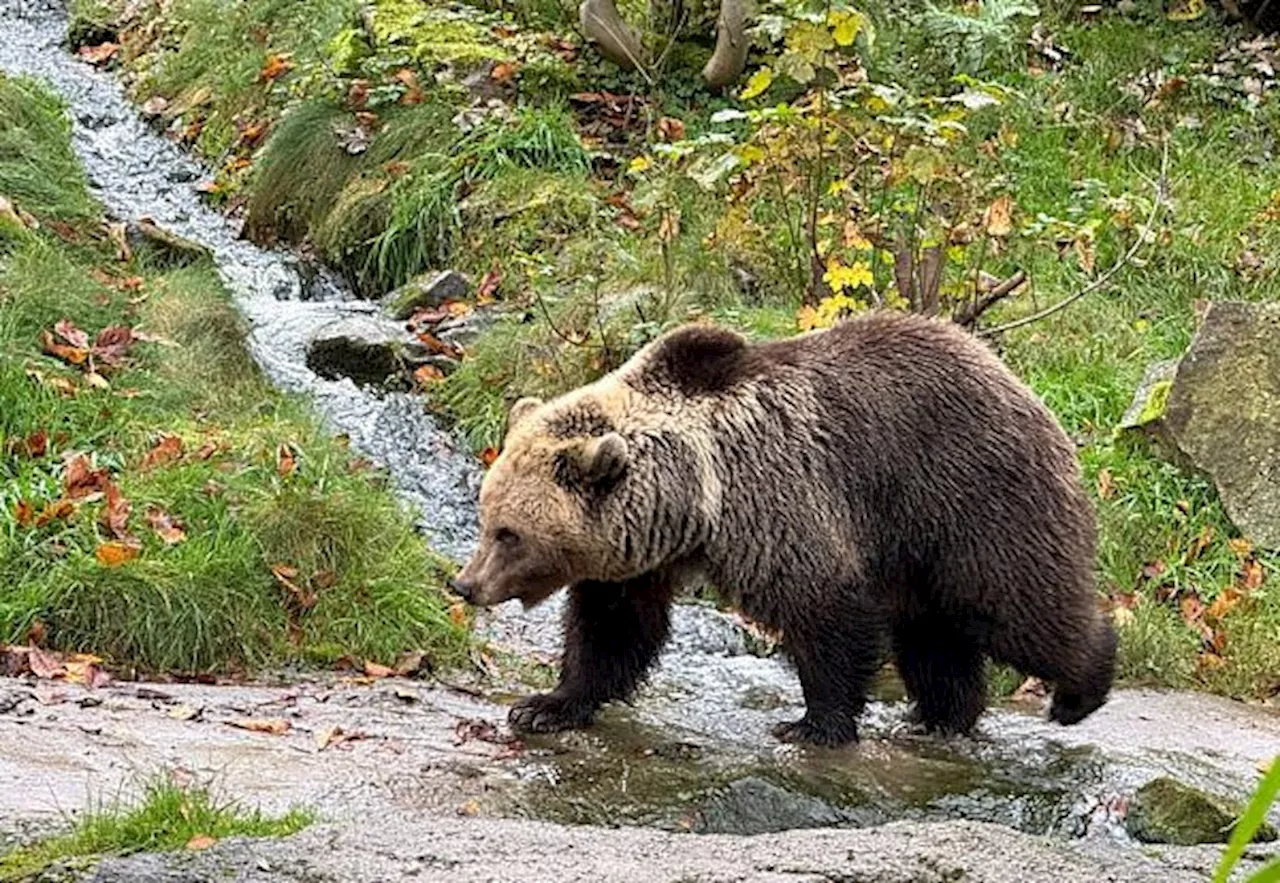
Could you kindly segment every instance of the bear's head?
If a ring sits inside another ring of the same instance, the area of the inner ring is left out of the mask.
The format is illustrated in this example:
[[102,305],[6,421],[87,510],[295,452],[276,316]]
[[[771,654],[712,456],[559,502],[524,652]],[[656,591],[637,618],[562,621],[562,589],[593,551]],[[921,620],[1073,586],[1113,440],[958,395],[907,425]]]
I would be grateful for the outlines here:
[[[541,602],[563,586],[585,580],[617,580],[636,575],[635,562],[627,562],[629,546],[622,535],[626,528],[617,517],[618,501],[625,493],[631,466],[631,446],[621,433],[589,426],[577,427],[554,402],[548,405],[536,399],[522,399],[512,407],[502,451],[487,473],[480,491],[481,534],[478,548],[454,581],[455,592],[476,605],[489,606],[517,597],[528,607]],[[573,405],[575,414],[591,407],[589,403]]]

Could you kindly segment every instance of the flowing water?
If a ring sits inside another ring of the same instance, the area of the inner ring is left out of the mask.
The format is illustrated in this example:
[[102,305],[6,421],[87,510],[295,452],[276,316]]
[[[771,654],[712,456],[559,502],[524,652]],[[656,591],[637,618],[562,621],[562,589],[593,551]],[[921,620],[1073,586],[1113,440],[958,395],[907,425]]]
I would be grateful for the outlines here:
[[[1280,746],[1280,720],[1274,714],[1195,694],[1125,691],[1078,728],[1060,729],[1025,711],[998,708],[986,717],[976,738],[945,740],[914,737],[903,724],[904,704],[889,685],[867,711],[862,746],[842,751],[819,751],[776,745],[767,733],[771,723],[802,713],[800,689],[791,668],[764,650],[739,621],[709,608],[681,604],[675,611],[672,641],[651,681],[632,706],[606,709],[593,730],[535,739],[515,767],[518,784],[499,811],[565,822],[645,824],[677,830],[748,833],[795,827],[874,824],[893,819],[961,818],[994,821],[1027,831],[1072,836],[1093,832],[1120,838],[1125,796],[1153,775],[1170,774],[1214,792],[1240,797],[1250,788],[1259,764]],[[203,205],[195,186],[206,170],[142,123],[115,81],[63,52],[66,12],[50,0],[0,0],[0,70],[39,77],[66,98],[74,128],[74,145],[97,197],[119,219],[151,218],[162,227],[208,247],[236,303],[251,324],[249,347],[267,375],[283,389],[308,396],[335,431],[349,435],[353,447],[388,469],[400,494],[417,509],[424,534],[438,550],[458,558],[475,542],[478,466],[456,439],[429,416],[420,399],[404,394],[382,394],[318,377],[306,364],[306,343],[316,329],[339,318],[376,312],[376,306],[352,297],[332,278],[301,266],[296,256],[242,242],[231,222]],[[523,659],[550,659],[558,649],[560,600],[528,613],[511,606],[481,615],[480,629],[495,645]],[[500,720],[504,707],[489,702],[469,711]],[[261,758],[258,779],[271,782],[270,762]]]

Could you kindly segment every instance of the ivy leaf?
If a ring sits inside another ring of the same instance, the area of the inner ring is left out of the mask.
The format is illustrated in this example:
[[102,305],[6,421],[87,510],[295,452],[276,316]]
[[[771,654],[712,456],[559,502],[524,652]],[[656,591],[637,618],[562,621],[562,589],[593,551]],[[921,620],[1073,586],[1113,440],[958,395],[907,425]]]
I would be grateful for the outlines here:
[[773,71],[767,66],[763,66],[749,78],[746,86],[739,96],[742,100],[748,100],[756,97],[767,91],[773,80]]

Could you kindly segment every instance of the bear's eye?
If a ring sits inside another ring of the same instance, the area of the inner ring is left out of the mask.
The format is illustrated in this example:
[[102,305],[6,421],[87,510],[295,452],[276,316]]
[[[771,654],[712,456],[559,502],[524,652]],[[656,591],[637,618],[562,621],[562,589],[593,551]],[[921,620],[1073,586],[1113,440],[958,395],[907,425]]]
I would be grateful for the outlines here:
[[519,544],[520,538],[517,533],[507,528],[499,528],[495,533],[494,537],[496,542],[509,548],[514,547]]

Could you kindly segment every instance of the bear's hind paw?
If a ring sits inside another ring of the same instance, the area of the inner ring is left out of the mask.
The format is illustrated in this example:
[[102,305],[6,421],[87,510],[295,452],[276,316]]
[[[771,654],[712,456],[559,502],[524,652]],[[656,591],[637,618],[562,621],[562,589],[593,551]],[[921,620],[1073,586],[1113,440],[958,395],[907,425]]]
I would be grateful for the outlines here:
[[772,735],[779,740],[785,742],[806,744],[824,747],[838,747],[858,741],[856,721],[852,718],[840,717],[831,717],[815,719],[807,715],[799,720],[779,723],[772,728]]
[[531,696],[517,703],[509,713],[509,723],[516,730],[527,733],[550,733],[585,727],[591,724],[595,709],[579,700],[550,693]]

